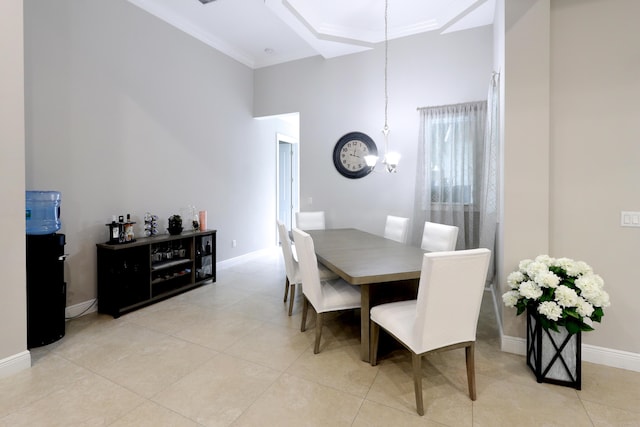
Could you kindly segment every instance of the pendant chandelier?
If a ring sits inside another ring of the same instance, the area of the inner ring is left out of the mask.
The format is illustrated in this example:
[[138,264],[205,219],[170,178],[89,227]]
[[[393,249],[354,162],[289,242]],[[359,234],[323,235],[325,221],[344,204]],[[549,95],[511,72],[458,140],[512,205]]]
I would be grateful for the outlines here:
[[[382,132],[384,139],[385,153],[382,162],[387,172],[392,173],[397,172],[397,166],[400,158],[400,154],[393,151],[389,151],[389,137],[390,129],[388,125],[388,0],[385,0],[384,23],[384,51],[385,49],[384,60],[384,125]],[[373,169],[379,157],[370,155],[365,157],[366,164]]]

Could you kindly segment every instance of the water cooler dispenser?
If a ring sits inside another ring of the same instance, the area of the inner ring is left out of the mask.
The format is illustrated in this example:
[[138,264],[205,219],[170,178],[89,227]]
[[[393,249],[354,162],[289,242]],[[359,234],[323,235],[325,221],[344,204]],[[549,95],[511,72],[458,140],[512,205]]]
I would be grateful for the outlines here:
[[64,261],[66,257],[64,252],[65,240],[65,235],[56,233],[60,228],[60,193],[53,191],[26,191],[26,264],[27,294],[27,348],[37,347],[49,344],[58,340],[64,336],[65,332],[66,284],[64,280]]

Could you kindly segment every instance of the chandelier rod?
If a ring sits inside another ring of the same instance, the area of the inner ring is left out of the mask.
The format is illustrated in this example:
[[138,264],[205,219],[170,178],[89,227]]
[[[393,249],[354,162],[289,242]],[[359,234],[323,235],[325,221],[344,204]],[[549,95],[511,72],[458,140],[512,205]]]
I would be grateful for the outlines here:
[[[384,23],[384,31],[385,47],[384,80],[385,102],[384,115],[384,127],[383,131],[385,135],[389,132],[388,121],[387,116],[388,118],[388,0],[385,0]],[[385,146],[385,151],[387,148]]]

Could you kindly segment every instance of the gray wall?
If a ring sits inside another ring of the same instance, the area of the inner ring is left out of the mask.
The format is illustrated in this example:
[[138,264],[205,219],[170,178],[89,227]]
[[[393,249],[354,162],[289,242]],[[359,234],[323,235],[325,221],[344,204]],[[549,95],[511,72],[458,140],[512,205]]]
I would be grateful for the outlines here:
[[384,51],[382,43],[372,51],[326,60],[317,57],[257,70],[255,74],[255,115],[266,115],[289,112],[300,112],[301,210],[325,210],[329,227],[356,227],[382,235],[386,214],[413,217],[413,206],[419,121],[417,107],[447,104],[486,99],[492,68],[492,27],[481,28],[446,35],[426,34],[389,41],[389,104],[390,148],[402,154],[397,174],[388,174],[380,169],[362,179],[353,180],[342,177],[334,168],[332,158],[334,145],[343,134],[353,131],[365,132],[375,140],[380,154],[385,150],[381,130],[384,124]]
[[[160,215],[163,232],[172,213],[182,214],[189,204],[208,211],[208,227],[218,229],[218,261],[262,249],[274,243],[276,173],[275,169],[277,125],[274,120],[254,120],[252,113],[253,91],[253,71],[125,1],[26,0],[25,4],[26,106],[26,189],[54,189],[62,192],[62,232],[67,234],[67,258],[68,305],[78,304],[96,297],[96,243],[108,240],[107,224],[113,215],[131,213],[138,224],[137,233],[141,235],[143,214],[148,211]],[[237,247],[232,249],[231,240],[237,240]]]
[[6,0],[0,3],[0,77],[0,146],[0,197],[1,203],[0,222],[3,226],[2,245],[0,260],[0,341],[0,376],[28,367],[30,360],[26,347],[26,291],[24,217],[24,107],[23,56],[23,23],[22,0]]

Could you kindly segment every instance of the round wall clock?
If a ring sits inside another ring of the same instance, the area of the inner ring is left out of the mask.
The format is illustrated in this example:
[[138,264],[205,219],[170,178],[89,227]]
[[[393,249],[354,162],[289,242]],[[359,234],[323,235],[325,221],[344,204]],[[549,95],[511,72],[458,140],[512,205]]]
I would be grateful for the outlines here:
[[359,132],[351,132],[341,137],[335,145],[333,153],[333,160],[336,170],[342,175],[348,178],[354,179],[361,178],[369,174],[373,169],[367,166],[364,157],[368,155],[377,155],[377,148],[373,140],[366,134]]

